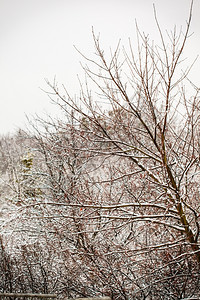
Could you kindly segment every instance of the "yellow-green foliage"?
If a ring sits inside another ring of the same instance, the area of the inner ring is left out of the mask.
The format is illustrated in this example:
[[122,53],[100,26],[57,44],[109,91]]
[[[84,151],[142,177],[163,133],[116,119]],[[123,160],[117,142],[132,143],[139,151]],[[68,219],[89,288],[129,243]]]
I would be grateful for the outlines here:
[[24,167],[25,167],[24,172],[29,171],[30,171],[33,165],[33,154],[29,152],[27,154],[26,152],[26,156],[25,154],[23,158],[22,156],[21,162]]

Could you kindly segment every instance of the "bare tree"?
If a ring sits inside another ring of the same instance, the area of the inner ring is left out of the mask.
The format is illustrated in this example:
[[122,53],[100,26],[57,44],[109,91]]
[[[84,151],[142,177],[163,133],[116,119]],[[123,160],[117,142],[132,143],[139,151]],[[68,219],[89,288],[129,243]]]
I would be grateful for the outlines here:
[[[169,257],[168,266],[183,260],[185,264],[188,257],[196,260],[196,275],[200,261],[199,236],[199,207],[198,203],[199,185],[199,89],[194,89],[194,96],[187,97],[185,87],[189,82],[188,78],[190,67],[183,71],[181,67],[184,48],[190,34],[189,32],[192,14],[192,3],[185,31],[177,33],[176,29],[167,35],[167,42],[154,13],[161,40],[161,46],[156,46],[150,42],[149,38],[137,28],[138,46],[137,55],[131,43],[128,51],[122,48],[122,54],[119,44],[109,59],[101,48],[99,37],[93,33],[96,56],[95,60],[83,56],[87,60],[87,64],[84,68],[87,78],[85,89],[81,85],[81,92],[79,100],[71,98],[64,86],[65,96],[57,84],[48,82],[50,89],[49,95],[67,114],[73,110],[76,121],[76,133],[83,142],[86,138],[88,143],[76,147],[78,151],[89,154],[95,163],[94,172],[88,172],[87,185],[85,178],[79,184],[79,195],[74,197],[74,203],[66,203],[67,207],[76,208],[76,214],[73,218],[82,222],[78,235],[84,235],[84,243],[89,237],[90,243],[97,236],[107,248],[106,255],[115,252],[115,243],[118,243],[116,253],[131,251],[148,261],[149,253],[157,253],[153,260],[159,255],[160,261],[164,252]],[[107,111],[98,105],[97,97],[103,100],[109,104]],[[91,80],[99,91],[93,96],[88,86]],[[87,193],[80,192],[80,185],[87,189]],[[86,247],[89,252],[89,242]],[[65,218],[72,218],[70,214]]]
[[[128,161],[132,167],[133,173],[123,172],[123,177],[136,177],[136,181],[141,182],[140,186],[145,185],[144,190],[150,187],[149,191],[151,195],[147,200],[138,202],[134,207],[150,208],[149,212],[145,217],[139,213],[134,217],[138,220],[145,221],[155,224],[159,224],[173,230],[181,235],[184,235],[199,263],[200,257],[198,242],[199,234],[198,212],[192,190],[188,187],[197,185],[198,179],[199,157],[198,123],[199,117],[198,107],[199,105],[198,90],[187,100],[183,84],[186,79],[190,69],[181,72],[180,76],[176,73],[182,60],[182,56],[185,44],[188,39],[192,13],[191,10],[185,33],[177,34],[175,30],[169,35],[170,45],[166,43],[156,17],[157,24],[161,39],[161,46],[159,47],[150,44],[148,37],[142,34],[137,29],[138,37],[138,55],[137,59],[130,43],[130,55],[123,48],[124,60],[123,65],[118,61],[119,53],[119,46],[109,60],[106,60],[104,53],[100,46],[99,38],[93,35],[97,57],[100,61],[86,60],[99,68],[98,74],[86,65],[85,71],[89,78],[96,84],[104,98],[109,101],[112,108],[110,113],[105,112],[95,105],[90,92],[82,90],[80,100],[84,107],[79,106],[68,94],[65,98],[58,90],[56,85],[47,84],[54,90],[55,99],[67,113],[70,108],[80,115],[76,120],[81,124],[85,120],[85,131],[90,131],[88,138],[92,140],[94,148],[79,149],[105,157],[119,157],[124,161]],[[122,71],[126,64],[129,72],[125,84],[123,78]],[[156,214],[151,213],[155,204]],[[121,178],[111,178],[116,181]],[[159,210],[160,215],[156,215]]]

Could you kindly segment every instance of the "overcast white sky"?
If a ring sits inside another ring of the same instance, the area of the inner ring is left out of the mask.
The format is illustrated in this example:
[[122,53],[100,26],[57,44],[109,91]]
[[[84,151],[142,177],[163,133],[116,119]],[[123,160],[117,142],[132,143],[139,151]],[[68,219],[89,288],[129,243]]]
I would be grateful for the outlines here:
[[[55,76],[60,83],[64,83],[72,94],[78,94],[80,88],[76,76],[82,72],[79,62],[82,58],[74,49],[73,44],[89,56],[93,53],[93,46],[91,32],[92,25],[96,32],[100,32],[102,42],[105,47],[115,47],[120,37],[124,45],[130,37],[135,36],[135,20],[136,18],[140,28],[146,32],[154,39],[156,30],[153,14],[153,3],[155,3],[160,24],[163,29],[173,29],[174,25],[185,25],[189,10],[190,0],[82,0],[0,0],[0,101],[1,105],[0,114],[0,133],[12,132],[23,125],[26,119],[25,114],[30,114],[48,112],[53,113],[55,108],[49,101],[47,96],[39,88],[46,88],[45,78],[52,80]],[[200,0],[194,0],[193,20],[191,29],[194,33],[186,50],[186,56],[193,60],[200,52]],[[200,62],[198,61],[192,73],[196,85],[200,86]]]

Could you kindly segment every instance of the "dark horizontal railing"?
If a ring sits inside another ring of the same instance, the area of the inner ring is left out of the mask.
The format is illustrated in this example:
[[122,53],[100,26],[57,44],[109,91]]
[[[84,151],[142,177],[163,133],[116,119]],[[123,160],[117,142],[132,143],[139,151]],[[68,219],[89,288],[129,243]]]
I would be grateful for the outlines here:
[[[3,299],[8,297],[19,298],[38,298],[42,299],[43,298],[50,299],[54,299],[58,296],[55,294],[40,294],[22,293],[0,293],[0,299]],[[74,300],[111,300],[111,298],[109,297],[96,297],[92,298],[91,297],[87,298],[77,298]],[[65,300],[67,300],[66,297]],[[71,300],[73,300],[72,298]]]

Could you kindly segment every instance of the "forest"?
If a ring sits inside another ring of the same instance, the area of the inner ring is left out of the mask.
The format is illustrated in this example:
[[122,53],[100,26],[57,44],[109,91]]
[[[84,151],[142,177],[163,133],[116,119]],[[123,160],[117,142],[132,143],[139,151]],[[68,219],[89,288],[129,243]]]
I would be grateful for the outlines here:
[[108,296],[115,300],[136,299],[199,299],[200,295],[200,183],[200,106],[199,89],[188,78],[192,66],[184,67],[184,47],[189,42],[192,11],[192,4],[188,20],[184,29],[164,33],[161,29],[155,13],[155,19],[160,37],[160,44],[156,45],[137,27],[137,45],[130,43],[127,50],[119,43],[115,49],[107,53],[101,47],[100,36],[93,31],[93,37],[95,53],[89,57],[80,52],[85,61],[83,68],[85,76],[84,83],[80,82],[80,93],[75,98],[69,94],[65,85],[47,80],[45,93],[56,106],[60,107],[63,117],[59,118],[49,117],[45,119],[38,116],[29,120],[28,130],[21,129],[14,135],[1,136],[0,141],[0,191],[1,195],[0,212],[0,224],[1,228],[0,241],[0,292],[9,292],[57,294],[58,299],[82,297]]

